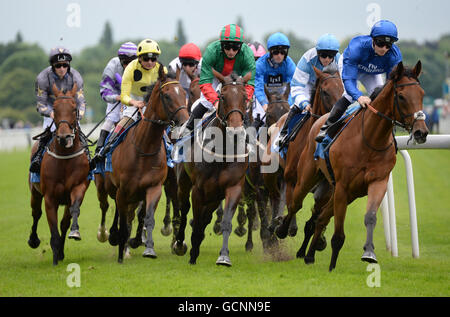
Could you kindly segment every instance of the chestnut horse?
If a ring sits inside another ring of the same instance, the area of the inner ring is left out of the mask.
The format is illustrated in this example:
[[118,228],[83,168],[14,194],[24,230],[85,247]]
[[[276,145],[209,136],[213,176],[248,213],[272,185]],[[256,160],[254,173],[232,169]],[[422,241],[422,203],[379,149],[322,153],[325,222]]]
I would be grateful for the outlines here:
[[[222,229],[223,245],[216,264],[220,265],[231,266],[228,247],[228,241],[232,228],[232,219],[240,198],[245,179],[245,175],[248,165],[248,153],[240,153],[239,148],[235,142],[229,143],[237,136],[239,146],[243,140],[245,143],[244,117],[246,109],[247,97],[245,85],[250,78],[252,73],[247,74],[244,78],[238,77],[234,72],[230,75],[225,77],[214,70],[215,76],[221,81],[222,85],[219,104],[216,117],[205,130],[219,132],[214,135],[214,150],[204,147],[202,141],[203,137],[195,134],[189,149],[182,149],[192,157],[185,162],[177,165],[178,194],[181,210],[181,225],[172,249],[178,255],[184,255],[187,249],[184,241],[186,222],[186,216],[190,208],[189,196],[192,188],[193,226],[193,230],[191,238],[190,264],[195,264],[199,254],[200,245],[205,236],[204,231],[206,227],[211,221],[213,212],[219,205],[221,201],[225,198],[224,217],[221,225]],[[201,159],[196,163],[196,152],[201,148]],[[194,132],[198,132],[197,128]]]
[[[285,160],[276,153],[271,152],[271,144],[276,135],[272,135],[269,141],[263,160],[263,166],[273,165],[273,161],[279,160],[279,168],[274,172],[263,174],[264,179],[264,183],[269,192],[272,209],[272,221],[270,227],[272,232],[279,223],[279,220],[283,214],[285,203],[285,192],[290,190],[292,183],[295,185],[295,175],[300,154],[305,147],[306,140],[306,136],[314,122],[321,116],[330,111],[333,105],[341,96],[343,92],[343,85],[337,68],[331,65],[327,67],[322,71],[314,67],[317,80],[312,91],[310,102],[312,107],[311,114],[306,120],[304,124],[288,147],[287,155]],[[298,231],[295,216],[290,224],[289,233],[290,236],[295,236]],[[284,125],[287,115],[285,115],[277,122],[276,126],[279,130]],[[325,189],[322,193],[327,194]]]
[[[405,128],[418,143],[425,143],[428,130],[424,121],[425,117],[422,109],[424,92],[418,80],[421,69],[420,60],[413,69],[405,68],[401,61],[392,71],[387,82],[369,107],[362,110],[347,126],[329,149],[330,162],[334,175],[335,183],[332,196],[318,217],[313,238],[305,259],[305,263],[314,263],[316,246],[321,233],[328,223],[331,217],[334,216],[335,231],[331,240],[332,254],[329,268],[331,272],[335,267],[339,252],[343,245],[345,239],[344,228],[344,221],[348,204],[360,197],[368,196],[364,222],[367,232],[367,238],[364,246],[363,261],[372,262],[377,262],[374,251],[373,234],[376,222],[376,213],[385,194],[389,175],[395,165],[396,159],[396,152],[393,132],[394,124]],[[288,213],[283,219],[282,223],[276,230],[277,237],[282,238],[286,237],[291,219],[302,206],[303,200],[307,194],[321,179],[325,178],[331,183],[333,182],[323,159],[314,160],[314,154],[316,147],[315,138],[320,128],[327,118],[326,114],[314,124],[308,136],[305,150],[301,154],[297,172],[297,181],[294,189],[291,194],[287,195]]]
[[[65,238],[72,217],[71,230],[67,238],[78,240],[82,239],[79,232],[78,220],[81,205],[90,182],[89,177],[89,163],[85,148],[80,141],[80,129],[78,125],[77,108],[75,97],[77,89],[76,83],[71,91],[65,93],[58,90],[55,83],[52,88],[56,99],[53,104],[54,112],[54,121],[56,128],[52,140],[48,146],[42,160],[40,174],[40,183],[31,183],[31,177],[29,182],[31,193],[31,204],[33,219],[33,224],[28,243],[30,247],[37,248],[40,243],[37,233],[37,227],[39,219],[42,213],[41,206],[44,199],[47,218],[51,234],[50,244],[53,252],[53,266],[64,259],[64,250]],[[65,205],[64,214],[60,224],[61,236],[58,230],[58,218],[57,213],[59,205]]]
[[[143,254],[144,257],[156,258],[152,233],[155,223],[154,214],[162,192],[162,186],[167,176],[167,163],[165,147],[162,140],[164,131],[168,125],[183,124],[188,118],[188,113],[186,107],[186,94],[180,83],[165,74],[164,67],[160,65],[158,79],[152,90],[143,119],[134,126],[130,128],[126,137],[117,147],[112,154],[112,172],[105,172],[105,183],[108,194],[115,200],[119,226],[118,233],[118,243],[119,247],[118,262],[122,264],[125,245],[130,235],[129,222],[134,216],[134,209],[140,201],[144,201],[145,215],[144,224],[147,231],[146,249]],[[110,235],[110,243],[112,236],[112,231]]]

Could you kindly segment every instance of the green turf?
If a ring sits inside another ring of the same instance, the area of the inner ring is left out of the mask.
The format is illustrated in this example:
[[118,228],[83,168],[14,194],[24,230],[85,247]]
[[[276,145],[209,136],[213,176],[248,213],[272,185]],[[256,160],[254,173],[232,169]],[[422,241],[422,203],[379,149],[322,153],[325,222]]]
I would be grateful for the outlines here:
[[[364,216],[366,198],[358,199],[348,209],[345,226],[346,240],[339,257],[336,270],[329,274],[330,247],[316,254],[316,264],[308,266],[294,256],[303,238],[303,225],[310,215],[311,197],[307,198],[304,209],[296,216],[300,229],[296,237],[283,240],[284,261],[275,261],[263,254],[258,232],[254,232],[255,249],[250,254],[244,250],[245,239],[232,234],[230,241],[230,253],[233,264],[232,268],[220,267],[215,265],[222,241],[221,237],[214,234],[210,224],[206,230],[206,237],[202,244],[196,265],[188,265],[188,255],[181,257],[173,255],[168,247],[172,238],[162,236],[160,232],[165,203],[163,196],[158,207],[155,234],[155,248],[158,255],[157,259],[142,258],[143,246],[132,251],[132,256],[121,265],[117,263],[117,248],[96,240],[97,229],[100,221],[100,212],[93,182],[90,187],[83,203],[79,221],[82,238],[79,242],[67,240],[65,250],[65,260],[56,267],[52,267],[52,254],[49,244],[50,234],[44,213],[37,229],[42,244],[36,249],[31,249],[27,244],[32,222],[29,191],[27,187],[28,152],[22,151],[0,154],[0,296],[161,296],[174,297],[197,296],[252,296],[256,297],[339,296],[450,296],[450,246],[448,226],[450,222],[450,152],[443,150],[419,150],[410,152],[413,161],[420,248],[420,259],[412,259],[407,195],[403,159],[399,156],[394,172],[395,199],[396,205],[399,257],[395,258],[386,251],[382,218],[379,213],[374,239],[380,267],[380,287],[369,287],[366,282],[371,273],[367,271],[368,264],[360,261],[365,237]],[[71,273],[66,270],[71,262],[78,264],[81,270],[80,287],[69,288],[65,280]],[[333,232],[333,220],[326,231],[328,243]],[[190,249],[190,226],[185,239]],[[112,221],[112,211],[107,216],[108,229]]]

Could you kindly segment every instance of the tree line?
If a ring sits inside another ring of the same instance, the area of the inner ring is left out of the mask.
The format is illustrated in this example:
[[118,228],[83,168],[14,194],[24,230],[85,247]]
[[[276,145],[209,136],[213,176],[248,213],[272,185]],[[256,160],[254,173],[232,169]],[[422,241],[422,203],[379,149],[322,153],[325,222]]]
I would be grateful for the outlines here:
[[[26,122],[36,125],[41,124],[43,118],[36,112],[34,87],[37,74],[48,66],[48,53],[39,44],[24,42],[20,30],[14,40],[7,43],[0,43],[0,122],[6,117],[13,123],[19,121]],[[113,31],[110,24],[106,22],[101,37],[96,45],[84,48],[78,54],[74,54],[71,65],[80,72],[84,80],[84,89],[87,106],[87,115],[83,120],[98,122],[105,114],[106,106],[99,93],[99,85],[104,68],[110,59],[116,55],[119,47],[123,42],[132,41],[137,44],[143,39],[132,38],[115,41],[113,35]],[[441,98],[443,93],[443,84],[447,75],[448,67],[447,63],[450,52],[450,34],[446,34],[435,41],[430,41],[420,44],[413,40],[401,40],[397,43],[403,55],[405,65],[413,65],[420,59],[423,65],[423,73],[420,78],[421,84],[425,91],[427,98]],[[156,39],[161,47],[162,54],[159,60],[163,65],[167,65],[176,57],[181,46],[189,41],[184,31],[182,20],[177,20],[177,33],[173,39]],[[292,44],[288,54],[296,64],[305,52],[315,44],[293,32],[285,32]],[[213,37],[205,43],[196,43],[203,51],[209,43],[217,39]],[[345,48],[349,41],[354,36],[350,36],[341,43],[341,53]],[[266,34],[263,39],[257,39],[265,45],[270,34]],[[252,38],[248,37],[246,41],[251,42]]]

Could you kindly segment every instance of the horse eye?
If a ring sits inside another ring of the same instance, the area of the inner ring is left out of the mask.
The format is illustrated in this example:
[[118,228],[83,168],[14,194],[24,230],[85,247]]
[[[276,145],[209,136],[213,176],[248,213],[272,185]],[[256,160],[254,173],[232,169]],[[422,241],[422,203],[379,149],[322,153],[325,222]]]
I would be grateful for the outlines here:
[[399,95],[399,99],[402,101],[405,101],[405,99],[403,95]]

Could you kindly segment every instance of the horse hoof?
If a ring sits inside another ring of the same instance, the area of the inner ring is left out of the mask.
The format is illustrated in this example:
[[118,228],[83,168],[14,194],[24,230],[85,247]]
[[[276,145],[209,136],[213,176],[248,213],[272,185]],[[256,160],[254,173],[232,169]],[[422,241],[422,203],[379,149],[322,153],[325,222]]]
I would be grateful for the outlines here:
[[187,244],[183,241],[182,245],[179,245],[177,241],[175,241],[172,247],[172,250],[176,255],[181,256],[185,255],[187,251]]
[[213,230],[216,235],[220,235],[222,234],[221,227],[220,223],[215,223],[213,229]]
[[135,249],[139,247],[141,244],[141,240],[138,238],[133,238],[131,239],[130,239],[128,244],[131,248]]
[[314,257],[310,257],[306,256],[305,258],[304,256],[304,260],[305,264],[314,264],[315,260]]
[[288,233],[289,236],[291,237],[295,237],[297,233],[298,229],[298,227],[291,227],[293,228],[289,228]]
[[219,256],[216,262],[216,265],[220,265],[228,267],[231,267],[232,265],[231,261],[229,257],[230,256]]
[[296,258],[305,258],[305,251],[301,249],[296,253]]
[[33,249],[37,249],[35,248],[39,247],[41,241],[39,241],[41,240],[37,238],[33,239],[31,237],[28,241],[28,245]]
[[143,257],[156,259],[157,257],[156,253],[153,248],[146,248],[146,249],[143,253]]
[[288,233],[286,229],[282,226],[284,225],[279,225],[281,226],[276,227],[275,232],[276,236],[280,239],[285,239],[287,237],[287,233]]
[[97,238],[99,242],[103,243],[107,241],[109,237],[109,235],[108,231],[103,228],[100,227],[98,231]]
[[245,227],[239,226],[234,230],[234,233],[240,237],[242,237],[246,234],[247,230]]
[[172,226],[170,225],[166,226],[165,225],[162,229],[161,227],[161,234],[164,236],[169,236],[172,232]]
[[327,244],[326,238],[323,236],[321,237],[317,240],[315,247],[315,250],[319,251],[323,251],[326,248]]
[[77,230],[73,230],[69,233],[68,237],[69,239],[73,239],[77,241],[80,241],[81,240],[81,236],[79,231]]
[[245,250],[248,252],[251,252],[253,249],[253,243],[251,242],[247,242],[245,246]]
[[111,233],[108,239],[109,242],[111,246],[117,246],[119,243],[119,237],[118,233]]
[[361,260],[370,263],[378,263],[375,253],[370,251],[365,251],[362,257],[361,256]]

